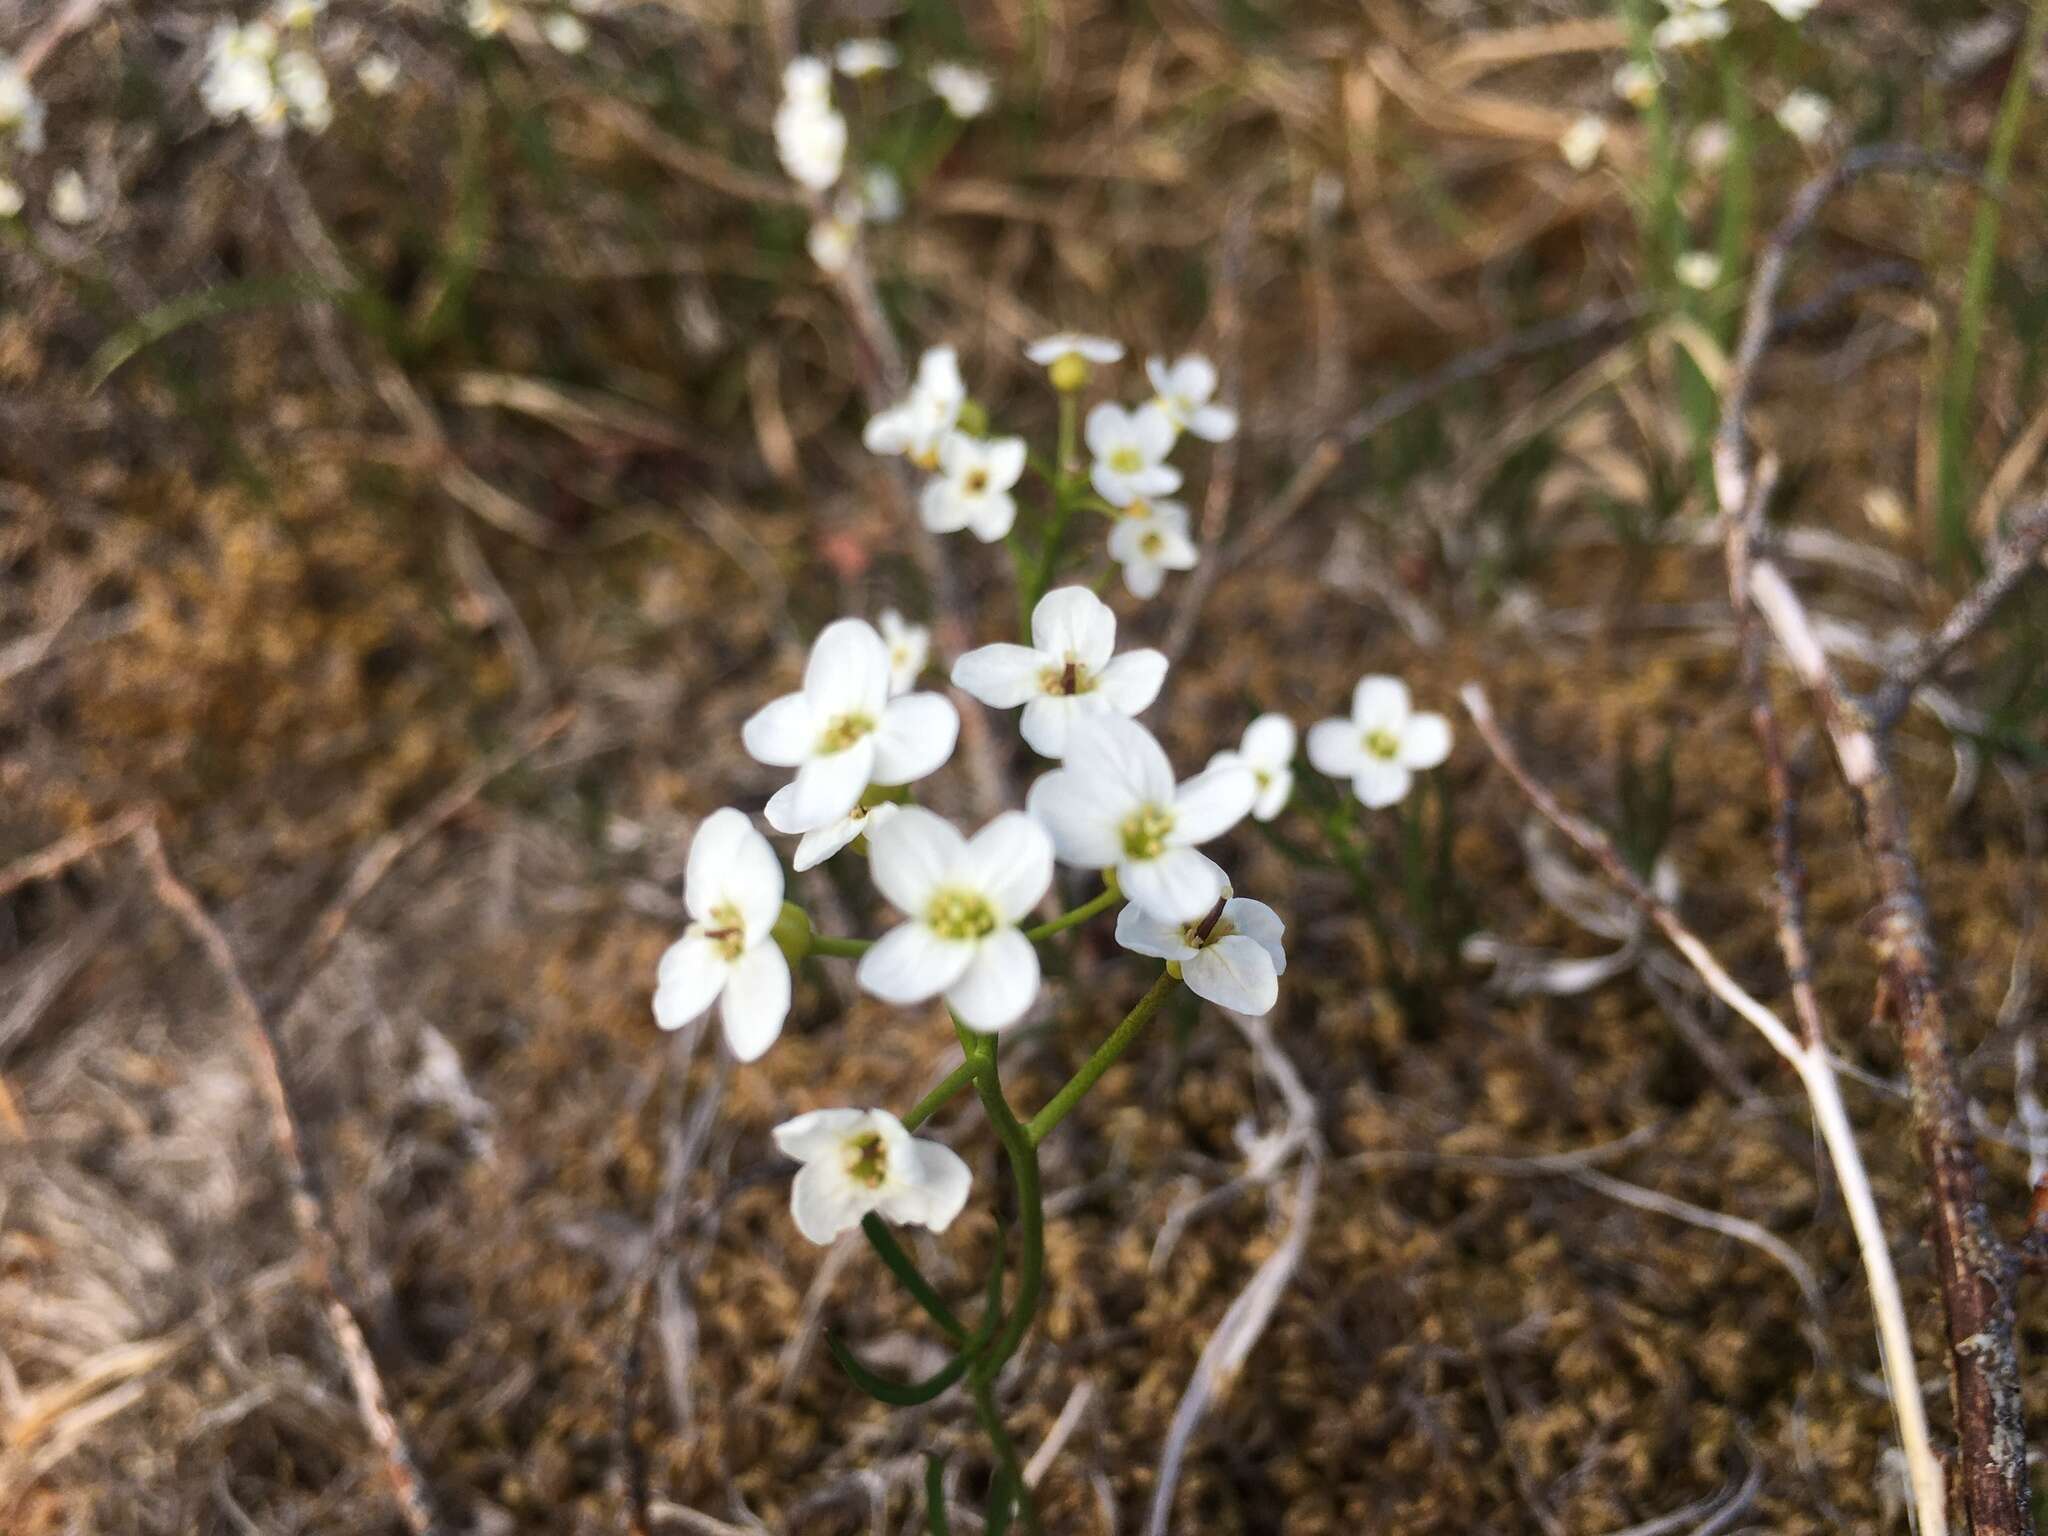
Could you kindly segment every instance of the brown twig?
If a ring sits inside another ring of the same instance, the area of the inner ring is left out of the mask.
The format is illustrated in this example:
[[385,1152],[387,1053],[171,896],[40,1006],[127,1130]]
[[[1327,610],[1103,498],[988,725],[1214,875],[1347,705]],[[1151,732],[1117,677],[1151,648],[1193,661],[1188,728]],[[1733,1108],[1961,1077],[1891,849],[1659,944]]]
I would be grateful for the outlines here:
[[63,837],[36,853],[25,856],[0,869],[0,900],[23,886],[50,878],[95,853],[131,837],[151,821],[154,811],[147,807],[134,807],[111,818]]
[[390,1399],[360,1322],[344,1296],[339,1244],[324,1206],[316,1174],[303,1155],[299,1122],[281,1072],[274,1033],[241,972],[229,942],[192,891],[172,871],[154,823],[145,823],[135,831],[135,843],[156,895],[202,949],[225,987],[243,1031],[250,1065],[268,1111],[271,1137],[287,1178],[293,1220],[307,1266],[318,1289],[329,1330],[343,1358],[364,1427],[380,1451],[400,1514],[415,1536],[432,1536],[438,1526],[419,1467],[390,1405]]

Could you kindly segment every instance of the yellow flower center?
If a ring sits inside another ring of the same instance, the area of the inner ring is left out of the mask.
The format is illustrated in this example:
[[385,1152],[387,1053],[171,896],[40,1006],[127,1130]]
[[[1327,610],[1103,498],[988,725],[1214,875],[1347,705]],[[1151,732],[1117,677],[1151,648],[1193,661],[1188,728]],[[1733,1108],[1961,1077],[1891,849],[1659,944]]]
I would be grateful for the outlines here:
[[1136,474],[1144,468],[1144,458],[1136,446],[1124,445],[1113,450],[1108,457],[1108,462],[1111,468],[1121,474]]
[[1365,733],[1363,738],[1365,750],[1374,757],[1391,761],[1397,757],[1400,749],[1400,738],[1393,732],[1385,728],[1377,728]]
[[851,1139],[846,1145],[844,1151],[846,1171],[851,1179],[871,1189],[879,1188],[887,1179],[888,1149],[879,1133],[869,1131]]
[[1140,541],[1141,552],[1151,556],[1157,556],[1164,548],[1164,537],[1156,531],[1152,531],[1145,534]]
[[970,495],[985,494],[989,486],[989,475],[987,470],[978,468],[969,472],[964,481],[964,491]]
[[709,924],[704,928],[704,936],[713,943],[728,962],[737,961],[743,952],[745,942],[744,919],[734,904],[727,902],[715,906],[712,910]]
[[1170,810],[1149,804],[1135,812],[1125,820],[1119,830],[1122,846],[1127,857],[1138,861],[1156,858],[1165,851],[1167,837],[1173,829],[1174,819]]
[[875,721],[869,716],[856,712],[851,712],[834,717],[818,738],[817,751],[828,755],[846,750],[875,729]]
[[1069,656],[1062,667],[1044,669],[1041,674],[1041,689],[1049,696],[1073,696],[1093,691],[1096,686],[1096,680],[1086,667]]
[[934,932],[949,940],[968,941],[979,940],[994,931],[998,924],[997,916],[985,898],[976,892],[945,888],[934,894],[927,908],[926,923]]

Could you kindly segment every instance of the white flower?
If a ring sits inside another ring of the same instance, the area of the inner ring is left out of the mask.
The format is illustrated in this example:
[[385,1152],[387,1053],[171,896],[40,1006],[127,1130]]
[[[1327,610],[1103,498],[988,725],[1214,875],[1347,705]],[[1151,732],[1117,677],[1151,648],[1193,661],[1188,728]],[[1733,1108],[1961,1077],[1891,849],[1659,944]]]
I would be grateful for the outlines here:
[[43,146],[45,107],[35,93],[27,76],[11,56],[0,53],[0,133],[13,138],[24,152],[35,153]]
[[939,768],[953,752],[959,721],[951,702],[930,692],[889,697],[890,651],[873,627],[861,619],[840,619],[821,631],[811,649],[802,689],[772,701],[744,722],[743,743],[751,756],[768,765],[798,768],[795,780],[772,796],[765,809],[766,818],[777,831],[793,834],[816,830],[849,815],[870,784],[892,787],[919,780]]
[[1210,403],[1218,384],[1217,370],[1205,356],[1190,353],[1169,366],[1163,359],[1150,358],[1145,366],[1156,393],[1153,403],[1162,409],[1174,427],[1206,441],[1221,442],[1235,435],[1238,423],[1237,413],[1230,408]]
[[964,120],[978,117],[988,109],[993,98],[993,82],[985,72],[954,62],[942,62],[932,65],[927,72],[927,81],[953,115]]
[[94,218],[99,211],[97,201],[90,192],[82,176],[76,169],[66,168],[58,173],[53,184],[49,202],[51,216],[61,223],[74,226],[83,224]]
[[1369,674],[1355,686],[1350,719],[1327,719],[1310,727],[1306,749],[1312,766],[1329,777],[1350,779],[1357,798],[1368,807],[1381,808],[1400,802],[1410,790],[1414,771],[1436,767],[1448,757],[1452,738],[1448,721],[1439,714],[1413,712],[1408,689],[1399,679]]
[[563,11],[548,13],[542,22],[541,31],[546,41],[559,52],[568,55],[581,54],[588,46],[591,36],[588,26],[576,15]]
[[684,900],[691,923],[660,959],[653,1011],[661,1028],[673,1031],[698,1018],[718,999],[726,1040],[740,1061],[757,1060],[780,1034],[790,1006],[791,980],[788,962],[771,934],[783,904],[784,876],[772,848],[741,811],[727,807],[706,818],[693,839],[686,870]]
[[878,630],[888,647],[890,672],[890,694],[894,696],[909,692],[929,662],[931,639],[928,628],[907,622],[898,610],[891,608],[881,612]]
[[1701,171],[1713,171],[1725,164],[1733,144],[1733,133],[1726,122],[1715,120],[1701,124],[1692,131],[1687,140],[1687,155],[1692,166]]
[[1810,146],[1818,142],[1826,133],[1832,121],[1833,109],[1825,98],[1810,90],[1798,89],[1788,94],[1778,107],[1775,116],[1781,127],[1801,143]]
[[867,220],[877,223],[891,223],[901,217],[905,204],[901,183],[895,172],[886,165],[876,164],[865,167],[861,174],[858,195],[861,212]]
[[871,453],[904,456],[923,469],[937,469],[940,444],[955,424],[967,395],[953,347],[940,346],[928,349],[921,357],[914,385],[906,399],[871,418],[864,428],[863,443]]
[[1719,282],[1722,271],[1722,261],[1714,252],[1695,250],[1680,254],[1674,265],[1675,275],[1684,286],[1700,291],[1711,289]]
[[1065,757],[1077,722],[1086,717],[1111,714],[1134,717],[1155,701],[1169,666],[1163,653],[1145,648],[1113,657],[1117,622],[1110,608],[1085,587],[1067,586],[1048,592],[1032,612],[1032,646],[1002,643],[982,647],[959,656],[952,671],[953,684],[994,709],[1024,708],[1019,727],[1026,742],[1044,757]]
[[1149,600],[1160,592],[1167,570],[1188,571],[1196,565],[1199,553],[1189,533],[1187,508],[1176,502],[1136,500],[1123,510],[1107,541],[1108,554],[1121,565],[1125,586],[1134,596]]
[[941,1143],[911,1136],[896,1117],[885,1110],[825,1109],[803,1114],[774,1128],[775,1143],[784,1154],[804,1164],[793,1181],[790,1210],[801,1233],[814,1244],[827,1245],[873,1212],[892,1222],[943,1231],[964,1208],[972,1177],[964,1161]]
[[1802,21],[1817,7],[1819,0],[1766,0],[1769,5],[1784,19],[1795,24]]
[[317,58],[309,52],[295,49],[283,53],[276,62],[275,71],[278,96],[293,122],[308,132],[322,133],[332,123],[332,109],[327,78]]
[[1084,424],[1084,437],[1094,460],[1090,474],[1092,486],[1103,499],[1120,508],[1138,499],[1167,495],[1178,489],[1183,479],[1179,471],[1164,462],[1177,436],[1172,421],[1161,407],[1149,403],[1131,412],[1108,400],[1092,407]]
[[1611,79],[1612,89],[1618,97],[1639,108],[1646,107],[1654,98],[1662,79],[1655,67],[1636,61],[1629,61],[1616,68]]
[[0,219],[10,219],[20,214],[25,204],[25,195],[19,184],[8,178],[0,175]]
[[1092,869],[1115,868],[1121,890],[1151,915],[1165,922],[1187,923],[1204,916],[1227,889],[1223,871],[1196,848],[1225,832],[1248,812],[1257,793],[1252,773],[1241,768],[1210,769],[1176,787],[1168,758],[1149,732],[1135,722],[1115,714],[1084,718],[1073,730],[1063,767],[1036,780],[1027,796],[1027,811],[1048,829],[1060,862]]
[[1182,981],[1199,997],[1239,1014],[1262,1015],[1277,1001],[1279,976],[1287,965],[1282,941],[1285,926],[1271,908],[1257,901],[1229,896],[1227,886],[1223,899],[1200,918],[1187,923],[1162,922],[1134,904],[1121,910],[1116,927],[1116,941],[1128,950],[1179,964]]
[[1025,355],[1030,362],[1049,368],[1069,357],[1077,358],[1085,363],[1101,365],[1113,364],[1124,356],[1125,346],[1114,340],[1085,333],[1061,332],[1034,341],[1025,347]]
[[939,442],[939,475],[926,484],[920,496],[920,513],[925,526],[935,532],[953,532],[968,528],[984,543],[996,542],[1009,534],[1017,509],[1011,492],[1026,465],[1026,444],[1021,437],[982,439],[951,431]]
[[814,56],[800,55],[791,59],[784,69],[782,80],[784,102],[801,101],[822,106],[830,106],[830,69],[824,61]]
[[836,274],[845,270],[852,258],[858,236],[858,209],[845,207],[843,200],[831,212],[815,220],[807,231],[806,244],[807,252],[820,269],[829,274]]
[[1262,823],[1276,818],[1289,801],[1294,784],[1293,762],[1297,743],[1297,731],[1289,717],[1275,712],[1259,716],[1247,728],[1238,749],[1218,752],[1210,761],[1209,768],[1240,767],[1250,770],[1258,788],[1251,815]]
[[1725,37],[1730,29],[1730,18],[1724,10],[1687,8],[1675,12],[1657,25],[1652,32],[1652,45],[1660,49],[1678,49]]
[[1596,114],[1586,114],[1576,118],[1560,137],[1558,143],[1559,152],[1571,169],[1582,172],[1590,169],[1599,158],[1609,135],[1609,126],[1606,119]]
[[278,26],[289,29],[310,27],[327,8],[327,0],[276,0],[271,9],[271,16]]
[[907,807],[869,834],[870,872],[878,890],[907,917],[861,957],[857,982],[873,996],[904,1006],[941,995],[963,1023],[982,1032],[999,1031],[1019,1021],[1038,992],[1041,971],[1034,948],[1016,926],[1043,897],[1052,880],[1053,848],[1046,830],[1028,815],[1013,811],[999,815],[968,840],[938,815],[919,807]]
[[898,51],[893,44],[879,38],[858,38],[842,42],[834,52],[834,64],[840,73],[849,78],[859,79],[893,69],[899,61]]
[[507,0],[468,0],[465,10],[466,24],[473,35],[486,38],[496,36],[509,22],[512,12]]
[[272,65],[278,47],[275,29],[263,21],[243,26],[221,21],[212,30],[207,44],[207,68],[200,85],[201,97],[210,114],[222,120],[244,117],[254,121],[273,113],[277,92]]
[[780,161],[793,180],[814,191],[825,191],[837,181],[842,170],[847,140],[847,124],[826,98],[793,95],[785,97],[775,116],[773,130]]
[[363,58],[357,65],[356,76],[359,85],[371,97],[380,97],[389,94],[399,81],[400,67],[397,61],[387,54],[375,53]]
[[865,833],[871,833],[901,809],[896,803],[884,801],[871,805],[857,805],[845,816],[836,821],[803,834],[794,855],[793,866],[796,872],[804,872],[831,858]]

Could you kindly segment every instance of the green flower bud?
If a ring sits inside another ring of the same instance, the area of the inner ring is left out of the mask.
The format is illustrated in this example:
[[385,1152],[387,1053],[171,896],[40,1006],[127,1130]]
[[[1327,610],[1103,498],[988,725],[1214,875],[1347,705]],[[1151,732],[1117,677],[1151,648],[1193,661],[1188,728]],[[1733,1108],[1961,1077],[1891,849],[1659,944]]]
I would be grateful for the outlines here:
[[811,922],[806,911],[792,902],[785,901],[770,934],[793,969],[801,964],[811,950],[813,931]]
[[1091,375],[1090,364],[1078,352],[1067,352],[1052,363],[1048,371],[1050,381],[1055,390],[1064,393],[1074,393],[1086,387]]
[[985,437],[989,429],[989,417],[985,406],[977,400],[969,398],[962,403],[955,421],[955,428],[968,436]]

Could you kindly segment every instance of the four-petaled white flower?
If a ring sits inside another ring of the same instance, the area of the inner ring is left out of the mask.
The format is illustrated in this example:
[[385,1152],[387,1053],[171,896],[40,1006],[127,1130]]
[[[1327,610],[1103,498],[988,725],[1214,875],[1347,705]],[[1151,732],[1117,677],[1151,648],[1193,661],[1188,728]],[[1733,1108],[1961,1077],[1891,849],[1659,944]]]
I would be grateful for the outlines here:
[[401,71],[397,60],[385,53],[373,53],[360,60],[356,68],[356,79],[365,93],[373,97],[381,97],[390,93],[398,83]]
[[898,49],[892,44],[880,38],[855,38],[840,43],[834,53],[834,64],[840,73],[848,78],[859,79],[896,68],[899,58]]
[[0,219],[12,219],[21,213],[26,203],[26,194],[17,182],[0,175]]
[[1825,135],[1832,121],[1833,109],[1827,99],[1810,90],[1798,89],[1788,94],[1777,108],[1775,115],[1780,126],[1802,144],[1810,146],[1819,142]]
[[71,226],[82,225],[92,220],[99,213],[99,205],[78,169],[66,167],[54,179],[49,199],[50,215],[59,222]]
[[1726,162],[1733,145],[1733,132],[1725,121],[1714,120],[1701,124],[1692,131],[1687,140],[1687,158],[1695,169],[1705,172],[1717,170]]
[[568,55],[579,54],[587,48],[591,37],[590,29],[580,18],[568,12],[556,11],[548,14],[542,21],[541,30],[546,41],[559,52]]
[[858,237],[860,208],[857,201],[841,197],[832,210],[812,223],[806,235],[806,250],[819,269],[829,274],[841,273],[850,264]]
[[951,674],[953,684],[993,709],[1024,708],[1019,727],[1027,744],[1050,759],[1066,756],[1077,721],[1096,715],[1134,716],[1155,700],[1169,668],[1166,656],[1148,648],[1113,656],[1117,621],[1108,606],[1086,588],[1071,585],[1048,592],[1033,609],[1031,646],[999,642],[960,655]]
[[882,801],[872,805],[858,804],[844,817],[803,834],[792,860],[794,871],[802,873],[831,858],[865,833],[871,833],[901,809],[895,802]]
[[1219,383],[1215,365],[1199,354],[1188,354],[1169,366],[1164,359],[1152,358],[1147,361],[1147,374],[1156,392],[1153,403],[1161,408],[1175,428],[1209,442],[1222,442],[1235,434],[1238,423],[1237,413],[1227,407],[1210,403]]
[[727,1043],[741,1061],[756,1061],[779,1036],[790,1006],[791,978],[788,962],[772,934],[783,904],[784,876],[772,848],[741,811],[727,807],[706,818],[692,842],[685,877],[684,902],[691,920],[682,937],[661,956],[654,1002],[655,1018],[662,1029],[675,1030],[696,1019],[718,1000]]
[[1227,888],[1222,870],[1196,848],[1228,830],[1249,811],[1257,792],[1251,772],[1237,766],[1208,770],[1177,786],[1166,753],[1144,727],[1118,714],[1081,719],[1073,729],[1063,767],[1036,780],[1027,796],[1027,810],[1049,830],[1060,862],[1092,869],[1114,868],[1122,891],[1154,917],[1172,923],[1193,922],[1207,913]]
[[1198,551],[1190,535],[1187,509],[1178,502],[1139,500],[1124,508],[1107,541],[1107,554],[1121,565],[1125,588],[1138,598],[1150,599],[1160,592],[1167,571],[1190,571],[1198,562]]
[[1596,114],[1585,114],[1575,119],[1558,140],[1559,153],[1573,170],[1582,172],[1591,168],[1597,160],[1609,137],[1609,126],[1604,118]]
[[1448,758],[1451,742],[1450,723],[1440,714],[1414,712],[1406,684],[1390,676],[1368,675],[1355,686],[1350,719],[1326,719],[1310,727],[1306,748],[1311,764],[1326,776],[1350,779],[1357,798],[1368,807],[1381,808],[1396,804],[1408,794],[1415,772],[1438,766]]
[[925,627],[908,622],[898,610],[892,608],[883,610],[879,618],[879,632],[888,648],[890,672],[890,692],[892,697],[909,692],[929,662],[931,640],[930,631]]
[[902,185],[896,173],[887,165],[873,164],[863,169],[859,182],[858,201],[861,214],[868,221],[882,224],[891,223],[901,217],[905,205]]
[[1661,84],[1662,76],[1656,67],[1632,59],[1615,68],[1610,83],[1615,94],[1637,108],[1647,107],[1654,98]]
[[863,443],[870,452],[883,455],[902,455],[926,470],[937,469],[941,443],[953,428],[967,396],[959,369],[957,355],[950,345],[928,348],[921,357],[913,387],[905,399],[872,417],[863,430]]
[[993,99],[993,81],[986,72],[955,62],[946,61],[932,65],[927,72],[927,81],[953,115],[964,120],[976,118],[986,112]]
[[1247,728],[1238,749],[1220,751],[1211,758],[1209,768],[1241,767],[1251,772],[1258,788],[1251,813],[1255,820],[1267,823],[1279,815],[1290,799],[1294,784],[1293,764],[1297,742],[1296,728],[1287,715],[1268,713],[1255,718]]
[[12,138],[22,151],[35,154],[42,147],[44,136],[45,108],[33,89],[28,77],[11,55],[0,54],[0,134]]
[[779,1151],[803,1164],[792,1183],[791,1213],[801,1233],[814,1244],[827,1245],[872,1212],[891,1222],[943,1231],[964,1208],[972,1177],[962,1158],[940,1143],[911,1136],[895,1116],[882,1109],[841,1109],[814,1110],[777,1126],[772,1134]]
[[831,104],[829,70],[821,59],[802,57],[791,61],[784,74],[784,95],[774,118],[773,130],[779,158],[792,179],[815,192],[826,191],[837,181],[843,168],[847,139],[847,123]]
[[1179,471],[1164,462],[1176,439],[1176,429],[1164,409],[1150,402],[1131,412],[1114,402],[1096,403],[1085,420],[1084,437],[1094,461],[1089,475],[1095,491],[1114,506],[1123,507],[1138,499],[1169,495],[1179,488],[1183,479]]
[[840,619],[822,630],[811,648],[802,689],[768,703],[745,722],[741,733],[746,750],[761,763],[798,769],[795,780],[772,796],[764,811],[775,830],[791,834],[814,831],[849,816],[870,784],[893,788],[923,778],[942,766],[954,749],[959,719],[950,701],[930,692],[890,697],[890,651],[873,627],[861,619]]
[[926,527],[935,532],[955,532],[966,528],[984,543],[993,543],[1007,536],[1015,520],[1017,506],[1011,492],[1021,476],[1026,460],[1026,444],[1021,437],[979,439],[957,431],[948,433],[939,443],[938,474],[924,486],[920,498],[920,515]]
[[1709,251],[1695,250],[1682,253],[1674,264],[1675,275],[1683,286],[1699,291],[1709,290],[1719,282],[1722,271],[1722,263],[1719,256]]
[[938,815],[919,807],[906,807],[869,833],[870,872],[877,888],[908,919],[884,935],[860,960],[856,981],[869,993],[898,1005],[922,1002],[943,993],[948,1006],[968,1027],[985,1032],[999,1031],[1019,1021],[1037,994],[1041,973],[1035,950],[1016,926],[1043,897],[1053,878],[1053,845],[1044,827],[1023,812],[1003,812],[968,840]]
[[1732,25],[1725,10],[1713,7],[1684,6],[1676,9],[1653,29],[1651,41],[1654,47],[1661,49],[1678,49],[1726,37]]
[[1226,885],[1224,896],[1201,917],[1188,923],[1166,923],[1133,904],[1122,908],[1116,926],[1116,941],[1128,950],[1178,964],[1183,982],[1199,997],[1239,1014],[1261,1015],[1269,1011],[1278,997],[1278,976],[1285,972],[1286,960],[1282,942],[1284,924],[1268,905],[1252,900],[1230,896]]

